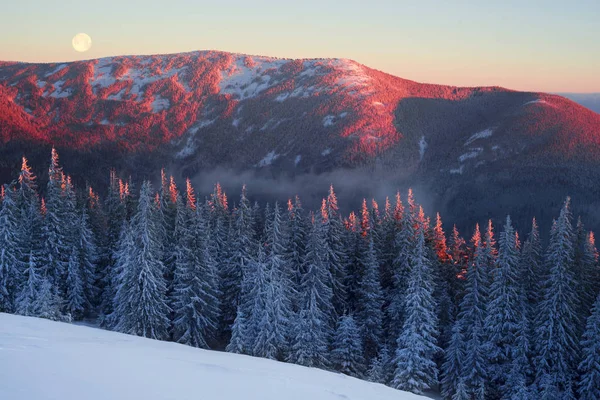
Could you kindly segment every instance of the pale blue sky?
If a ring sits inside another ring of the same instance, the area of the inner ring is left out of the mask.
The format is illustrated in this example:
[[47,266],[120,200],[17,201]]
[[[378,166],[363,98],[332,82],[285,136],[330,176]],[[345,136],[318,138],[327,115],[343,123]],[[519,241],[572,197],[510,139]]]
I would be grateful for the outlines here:
[[[0,26],[0,59],[24,61],[60,61],[126,54],[147,54],[209,49],[292,58],[321,57],[341,57],[354,59],[369,66],[406,78],[419,81],[459,85],[498,85],[521,90],[585,92],[600,92],[600,0],[547,1],[535,0],[476,1],[392,0],[309,0],[289,2],[268,0],[247,1],[137,0],[68,1],[29,0],[15,1],[5,0],[1,7],[4,22]],[[71,47],[71,38],[80,31],[92,36],[93,48],[86,53],[76,53]]]

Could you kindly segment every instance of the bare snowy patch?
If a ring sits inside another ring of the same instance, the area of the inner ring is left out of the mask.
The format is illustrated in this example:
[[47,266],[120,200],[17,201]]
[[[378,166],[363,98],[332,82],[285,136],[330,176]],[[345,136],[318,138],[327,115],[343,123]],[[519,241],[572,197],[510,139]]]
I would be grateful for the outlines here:
[[449,171],[451,175],[452,174],[462,174],[464,170],[464,165],[461,165],[460,167],[456,169],[452,169]]
[[330,154],[331,154],[332,150],[331,148],[326,148],[328,149],[323,150],[321,153],[322,156],[326,156]]
[[279,159],[279,155],[274,152],[276,151],[271,151],[260,161],[255,165],[258,167],[263,167],[271,165],[278,157]]
[[51,97],[56,98],[63,98],[67,97],[71,95],[71,89],[65,89],[63,90],[62,86],[63,86],[65,82],[64,80],[60,80],[54,83],[54,89],[55,89],[50,95]]
[[491,137],[493,133],[493,129],[491,127],[480,132],[474,134],[465,142],[464,146],[467,146],[477,140]]
[[469,159],[476,158],[483,150],[483,148],[471,148],[469,152],[462,154],[458,159],[461,163]]
[[[246,62],[246,56],[237,55],[235,60],[229,68],[221,72],[221,80],[219,83],[221,93],[226,94],[230,94],[239,99],[242,100],[254,97],[277,83],[266,72],[271,69],[277,70],[288,61],[284,60],[277,60],[260,57],[252,57],[252,66],[248,66]],[[282,101],[286,98],[284,98],[276,101]]]
[[323,126],[325,127],[329,127],[334,125],[335,117],[334,115],[327,115],[323,120]]
[[295,166],[297,167],[300,162],[302,158],[302,156],[301,155],[297,155],[295,158],[294,163]]
[[58,66],[53,70],[45,74],[45,77],[48,77],[58,72],[67,67],[67,64],[62,64]]

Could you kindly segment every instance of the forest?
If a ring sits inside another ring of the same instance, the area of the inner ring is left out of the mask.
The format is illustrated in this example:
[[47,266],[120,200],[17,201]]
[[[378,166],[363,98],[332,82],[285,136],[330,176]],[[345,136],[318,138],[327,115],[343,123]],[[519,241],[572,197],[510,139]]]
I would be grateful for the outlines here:
[[567,399],[600,400],[600,271],[594,236],[571,214],[569,197],[554,221],[547,240],[542,240],[535,217],[524,235],[517,232],[508,215],[499,230],[490,221],[484,226],[474,225],[470,240],[464,239],[455,227],[446,234],[439,214],[430,219],[411,193],[381,202],[364,200],[360,211],[342,215],[332,186],[317,210],[304,210],[298,195],[284,204],[253,204],[249,188],[243,187],[238,201],[231,201],[218,183],[205,199],[196,195],[189,178],[183,188],[163,172],[157,189],[149,181],[137,182],[120,178],[115,170],[107,171],[108,189],[102,199],[91,186],[78,189],[60,165],[57,151],[52,150],[47,181],[42,186],[24,157],[18,178],[0,188],[0,311],[69,322],[83,320],[109,330],[208,349],[232,352],[334,371],[416,393],[439,392],[444,399]]

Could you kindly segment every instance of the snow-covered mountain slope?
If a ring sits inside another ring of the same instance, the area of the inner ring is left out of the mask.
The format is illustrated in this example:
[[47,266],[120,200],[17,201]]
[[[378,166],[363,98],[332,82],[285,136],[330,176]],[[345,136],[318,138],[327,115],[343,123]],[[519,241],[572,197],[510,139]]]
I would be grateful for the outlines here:
[[80,400],[129,400],[133,399],[154,400],[329,400],[417,400],[426,398],[339,374],[251,357],[202,350],[172,343],[162,342],[86,327],[0,313],[0,398],[8,400]]
[[[381,72],[347,59],[283,59],[210,51],[166,55],[114,57],[69,63],[37,64],[0,62],[0,182],[11,180],[23,154],[28,156],[35,170],[46,171],[49,148],[55,144],[74,179],[94,185],[101,191],[110,168],[135,177],[155,178],[164,166],[179,180],[218,170],[234,171],[236,187],[227,186],[226,175],[212,174],[209,179],[221,180],[227,189],[239,190],[241,183],[237,176],[290,177],[296,181],[304,178],[316,187],[313,175],[342,171],[338,179],[326,177],[318,193],[300,194],[317,200],[330,183],[341,185],[361,179],[371,185],[353,185],[365,190],[352,196],[392,195],[397,188],[419,185],[431,203],[431,212],[440,211],[461,228],[472,230],[471,223],[491,218],[503,219],[509,211],[518,226],[528,226],[531,215],[550,221],[567,195],[571,195],[592,229],[600,228],[600,214],[592,211],[600,206],[600,115],[558,95],[518,92],[496,87],[465,88],[417,83]],[[244,178],[254,194],[252,179]],[[381,181],[376,188],[369,183]]]

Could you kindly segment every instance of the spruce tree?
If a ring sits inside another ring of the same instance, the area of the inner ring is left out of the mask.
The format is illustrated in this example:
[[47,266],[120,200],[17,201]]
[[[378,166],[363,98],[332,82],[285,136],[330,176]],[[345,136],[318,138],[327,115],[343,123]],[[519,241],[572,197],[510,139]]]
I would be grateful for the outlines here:
[[246,188],[244,185],[241,195],[240,202],[237,208],[234,212],[234,223],[230,241],[231,243],[231,257],[226,265],[221,271],[221,291],[222,295],[221,306],[221,318],[224,325],[222,328],[224,339],[226,339],[238,312],[238,307],[241,301],[240,294],[244,278],[244,274],[248,271],[249,265],[254,262],[255,248],[255,224],[254,213],[250,205],[246,192]]
[[574,253],[573,244],[573,232],[570,209],[570,199],[567,198],[552,231],[546,255],[547,274],[542,290],[542,298],[539,304],[539,318],[536,331],[535,340],[536,357],[535,361],[536,371],[536,383],[541,396],[550,399],[567,399],[574,398],[574,382],[578,353],[576,332],[579,321],[577,314],[578,301],[573,270]]
[[46,211],[43,224],[43,235],[44,251],[43,255],[44,275],[48,278],[54,292],[58,296],[63,297],[65,292],[65,276],[68,262],[68,258],[71,252],[69,245],[69,235],[71,224],[66,218],[63,186],[65,185],[65,176],[59,164],[58,154],[53,147],[51,157],[51,161],[49,171],[49,178],[46,195]]
[[365,357],[368,362],[376,356],[379,350],[382,338],[383,309],[383,295],[380,283],[379,268],[375,254],[373,239],[370,239],[363,266],[364,270],[359,280],[357,289],[358,298],[356,314],[356,320],[360,327],[362,340],[364,345],[365,353]]
[[307,238],[306,251],[306,256],[303,267],[304,273],[301,278],[299,293],[299,311],[294,321],[293,328],[290,333],[291,339],[290,352],[288,356],[288,361],[306,366],[326,368],[329,364],[328,359],[328,344],[332,334],[332,317],[334,313],[332,288],[327,284],[330,280],[330,272],[323,260],[325,256],[323,252],[323,227],[317,215],[316,221],[312,222],[310,231]]
[[342,373],[359,378],[363,376],[365,367],[363,355],[363,345],[360,337],[360,333],[355,321],[351,315],[343,315],[340,319],[334,336],[331,355],[331,360],[333,365],[336,370]]
[[0,207],[0,312],[15,312],[15,299],[16,293],[22,282],[21,271],[19,261],[22,257],[18,231],[19,213],[16,201],[16,193],[13,185],[7,187],[2,186],[3,192],[3,200]]
[[520,352],[527,349],[519,349],[519,337],[522,333],[527,338],[527,329],[521,325],[527,319],[525,293],[520,279],[519,254],[516,235],[510,217],[507,217],[504,229],[500,236],[496,266],[493,270],[486,321],[487,342],[488,372],[492,387],[496,390],[503,386]]
[[284,240],[285,244],[283,259],[286,264],[286,270],[289,274],[289,279],[293,289],[292,310],[297,311],[300,309],[301,297],[299,290],[301,280],[304,273],[303,264],[306,251],[307,232],[306,223],[300,200],[297,195],[294,201],[288,200],[288,216],[287,229],[284,234],[285,236]]
[[82,316],[86,307],[86,300],[84,294],[84,285],[82,277],[77,248],[73,246],[67,267],[66,277],[65,310],[73,319],[80,319]]
[[591,312],[590,316],[587,320],[586,328],[581,342],[582,352],[582,360],[579,365],[580,380],[579,385],[579,395],[581,400],[594,400],[600,398],[600,294],[596,300]]
[[417,235],[416,246],[409,273],[405,302],[405,317],[402,329],[397,341],[398,348],[396,352],[394,377],[392,383],[393,387],[419,394],[437,385],[438,371],[434,358],[441,349],[437,346],[438,326],[438,320],[436,312],[436,304],[433,295],[435,283],[432,278],[433,274],[425,240],[424,228],[420,225]]
[[342,315],[348,307],[347,302],[348,297],[346,284],[347,274],[347,256],[344,241],[344,231],[340,215],[337,197],[332,184],[330,186],[327,198],[322,205],[320,218],[323,225],[325,236],[325,257],[324,261],[329,269],[331,276],[331,285],[333,293],[333,305],[337,316]]
[[472,398],[484,400],[487,395],[488,374],[486,361],[485,340],[485,329],[486,309],[488,294],[488,289],[487,285],[489,281],[485,248],[482,242],[478,224],[472,240],[474,251],[474,256],[467,269],[465,293],[460,305],[460,310],[457,322],[464,331],[464,360],[461,375],[462,383]]
[[79,216],[76,221],[77,226],[76,229],[77,235],[75,244],[77,261],[78,261],[83,288],[84,304],[84,314],[88,314],[92,313],[92,308],[100,291],[97,285],[97,280],[98,273],[97,269],[98,255],[98,248],[96,244],[96,240],[90,224],[90,220],[87,207],[83,206]]
[[453,325],[451,338],[445,351],[445,357],[442,366],[441,393],[442,397],[447,400],[453,399],[456,394],[458,398],[464,398],[459,392],[459,388],[462,383],[462,390],[467,391],[464,382],[464,370],[463,366],[465,363],[465,343],[463,331],[460,320],[456,320]]
[[213,261],[208,249],[208,222],[197,209],[185,204],[178,198],[175,232],[176,230],[177,242],[175,250],[175,268],[173,282],[173,340],[183,344],[204,348],[208,348],[210,340],[216,335],[218,310],[217,285],[214,275]]
[[129,254],[119,273],[119,284],[116,297],[116,311],[118,319],[115,329],[121,332],[156,339],[164,339],[168,338],[169,318],[169,309],[166,298],[166,285],[164,277],[164,267],[162,260],[160,233],[156,217],[157,210],[152,195],[152,185],[146,181],[142,185],[136,212],[132,219],[130,226],[132,239]]

